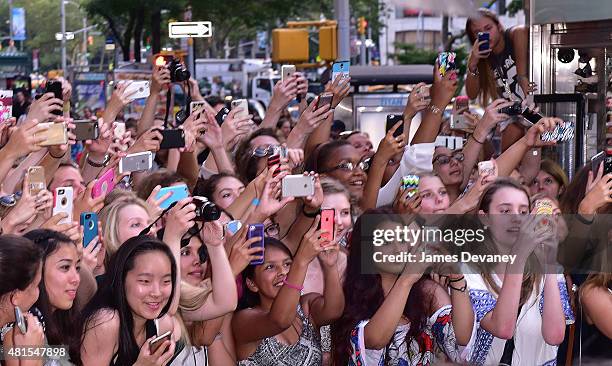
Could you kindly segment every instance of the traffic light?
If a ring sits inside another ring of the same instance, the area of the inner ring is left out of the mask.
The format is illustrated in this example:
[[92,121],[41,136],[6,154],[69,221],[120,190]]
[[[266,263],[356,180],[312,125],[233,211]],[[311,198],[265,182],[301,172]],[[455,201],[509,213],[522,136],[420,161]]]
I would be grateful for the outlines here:
[[365,17],[361,16],[363,17],[359,17],[358,22],[358,33],[361,35],[365,35],[366,29],[368,24],[365,18]]
[[272,60],[277,63],[284,62],[303,62],[309,60],[309,47],[308,30],[303,28],[297,29],[291,29],[283,28],[281,29],[274,29],[272,32],[273,49],[272,56]]
[[336,24],[332,26],[324,26],[320,27],[319,32],[319,56],[322,60],[329,61],[333,61],[337,59],[337,31]]

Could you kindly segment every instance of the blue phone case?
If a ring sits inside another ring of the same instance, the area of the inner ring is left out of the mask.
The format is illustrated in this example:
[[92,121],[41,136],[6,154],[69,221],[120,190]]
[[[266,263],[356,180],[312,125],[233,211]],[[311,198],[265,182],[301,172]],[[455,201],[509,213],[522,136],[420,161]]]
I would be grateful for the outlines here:
[[171,192],[172,194],[170,197],[160,203],[160,209],[166,209],[174,203],[189,197],[189,193],[188,189],[186,185],[182,184],[182,185],[173,186],[161,188],[156,196],[156,200],[157,200],[164,196],[166,193]]
[[80,224],[84,229],[83,246],[85,249],[98,234],[98,214],[91,212],[85,212],[80,214]]
[[479,47],[479,51],[487,51],[490,47],[489,40],[490,42],[490,36],[488,32],[481,32],[479,33],[478,34],[478,40],[481,41],[486,41],[486,43],[481,44]]
[[350,75],[349,71],[350,67],[350,61],[340,61],[338,62],[334,62],[332,68],[332,80],[333,80],[339,75],[344,75],[348,76]]
[[[264,224],[253,224],[248,226],[247,236],[247,240],[254,237],[259,237],[263,238],[258,242],[254,243],[249,247],[260,247],[264,248]],[[262,259],[253,261],[250,262],[250,265],[256,265],[263,264],[264,260],[262,257]]]

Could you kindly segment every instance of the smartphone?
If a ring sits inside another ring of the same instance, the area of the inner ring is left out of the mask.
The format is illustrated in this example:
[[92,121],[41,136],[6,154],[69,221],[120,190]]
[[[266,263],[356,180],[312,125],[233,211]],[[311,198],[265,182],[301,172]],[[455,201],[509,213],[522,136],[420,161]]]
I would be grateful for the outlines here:
[[[403,120],[403,116],[402,115],[392,114],[388,114],[386,118],[386,133],[387,133],[399,122]],[[404,132],[404,127],[402,122],[398,128],[397,128],[393,134],[394,137],[398,137],[402,135]]]
[[46,140],[38,144],[41,146],[47,146],[62,145],[68,143],[67,126],[65,122],[59,123],[47,122],[49,123],[39,123],[39,125],[43,125],[48,126],[48,129],[40,132],[37,134],[46,137]]
[[166,130],[159,130],[162,136],[162,140],[160,144],[160,149],[169,149],[180,148],[185,147],[185,135],[183,129],[168,129]]
[[190,103],[190,115],[205,111],[205,103],[207,102],[201,101],[195,101]]
[[225,119],[230,112],[230,111],[227,107],[223,107],[217,114],[215,117],[216,121],[220,127],[223,123]]
[[610,148],[606,149],[604,161],[604,170],[603,174],[605,175],[611,173],[612,173],[612,149],[608,149]]
[[606,156],[604,151],[602,151],[594,155],[591,159],[591,172],[592,170],[594,176],[596,176],[599,169],[600,164],[603,162]]
[[98,139],[99,135],[99,127],[97,121],[85,120],[74,120],[75,127],[74,132],[76,136],[76,141],[94,140]]
[[425,101],[431,100],[430,91],[430,86],[428,85],[424,85],[426,86],[422,86],[417,90],[417,94],[421,97],[419,98]]
[[479,47],[479,51],[486,51],[490,49],[490,42],[489,44],[490,38],[490,34],[487,32],[479,32],[477,36],[479,41],[485,43],[481,43]]
[[0,90],[0,123],[8,121],[12,116],[12,110],[13,90]]
[[408,195],[409,197],[413,197],[418,191],[419,181],[420,183],[420,177],[417,175],[407,175],[402,177],[401,182],[401,186],[403,190],[409,190]]
[[148,80],[142,81],[144,80],[136,80],[138,81],[133,81],[128,85],[124,91],[124,95],[129,96],[127,99],[129,101],[133,101],[139,99],[147,98],[150,94],[150,83]]
[[150,341],[149,340],[150,352],[151,354],[155,353],[162,345],[165,341],[170,341],[171,339],[171,331],[168,331],[158,336]]
[[[268,157],[267,162],[267,167],[270,169],[272,166],[281,164],[281,158],[280,154],[276,153]],[[273,177],[276,177],[280,172],[280,167],[278,167],[273,173]]]
[[322,233],[321,237],[331,242],[334,238],[335,232],[335,227],[334,223],[335,217],[335,209],[331,209],[322,209],[321,212],[319,227],[323,231],[326,233]]
[[21,310],[18,306],[14,306],[15,316],[15,324],[21,333],[25,335],[27,332],[27,322]]
[[558,142],[564,142],[570,140],[574,138],[574,128],[573,123],[569,122],[565,122],[562,124],[558,124],[553,131],[548,131],[543,133],[541,137],[542,141],[550,141],[555,140]]
[[144,152],[130,154],[122,158],[119,163],[119,173],[121,174],[130,172],[144,171],[148,170],[152,168],[153,159],[153,155],[149,150]]
[[53,208],[52,215],[55,215],[59,213],[63,213],[67,214],[67,218],[60,221],[59,220],[59,224],[68,224],[72,223],[73,213],[73,187],[59,187],[54,190],[54,204]]
[[98,215],[93,212],[83,212],[80,216],[80,224],[83,228],[84,232],[83,237],[83,246],[85,249],[98,234]]
[[29,181],[29,191],[32,196],[36,196],[40,192],[46,188],[46,181],[44,167],[40,166],[32,166],[28,168],[27,173]]
[[[536,201],[534,206],[536,215],[553,215],[553,207],[551,202],[547,199],[543,199]],[[537,226],[547,226],[551,224],[551,222],[547,219],[543,219],[539,225]]]
[[[46,84],[45,91],[45,93],[53,93],[55,98],[59,99],[63,101],[63,93],[62,82],[58,80],[48,80]],[[61,110],[53,110],[52,113],[56,115],[61,115],[63,114],[63,110],[59,109]]]
[[316,109],[318,109],[331,104],[333,99],[333,93],[326,92],[324,93],[323,93],[318,97],[317,102]]
[[123,135],[125,134],[126,130],[126,128],[125,123],[121,122],[115,122],[114,133],[114,138],[119,140],[123,139]]
[[234,235],[242,228],[242,224],[240,220],[232,220],[226,224],[226,228],[228,232],[232,235]]
[[436,140],[435,141],[435,146],[437,147],[439,146],[447,148],[451,150],[463,149],[464,140],[462,137],[456,136],[437,136]]
[[281,81],[284,81],[288,79],[293,76],[293,75],[296,71],[296,67],[293,65],[283,65],[281,68]]
[[334,62],[332,66],[332,81],[339,77],[339,76],[345,78],[350,76],[349,70],[350,68],[350,61],[337,61],[339,62]]
[[[256,237],[262,238],[257,242],[251,244],[250,248],[256,247],[260,247],[265,249],[264,242],[265,234],[264,229],[264,225],[260,223],[256,224],[252,224],[248,226],[247,235],[247,240]],[[261,258],[262,259],[251,261],[249,265],[259,265],[263,263],[265,259]]]
[[453,52],[443,52],[439,54],[438,58],[439,72],[441,76],[445,76],[447,72],[458,69],[455,62],[456,54]]
[[482,161],[478,163],[478,172],[479,176],[489,175],[495,172],[495,167],[492,161],[490,160],[486,160],[488,161]]
[[281,189],[282,193],[282,197],[305,197],[314,195],[314,177],[310,176],[300,175],[288,175],[282,179],[282,185]]
[[233,100],[231,103],[231,108],[232,110],[236,108],[240,108],[243,110],[238,114],[236,116],[236,118],[246,118],[248,115],[248,103],[246,99],[236,99],[238,100]]
[[113,190],[115,186],[114,177],[115,179],[114,169],[109,169],[97,179],[92,189],[92,198],[97,198],[101,196],[105,196]]
[[160,203],[160,209],[166,209],[174,203],[189,197],[189,191],[186,184],[181,184],[179,185],[165,187],[161,188],[157,195],[155,199],[158,200],[162,197],[168,192],[172,193],[170,197]]
[[509,116],[517,116],[521,114],[522,110],[521,102],[517,101],[513,103],[513,105],[501,108],[499,112],[503,114],[507,114]]

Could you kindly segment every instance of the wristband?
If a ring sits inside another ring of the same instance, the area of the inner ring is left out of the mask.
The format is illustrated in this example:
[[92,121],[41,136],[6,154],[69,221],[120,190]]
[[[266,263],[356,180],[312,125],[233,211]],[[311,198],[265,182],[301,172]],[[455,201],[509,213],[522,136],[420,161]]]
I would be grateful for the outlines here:
[[100,163],[92,161],[89,157],[89,153],[87,153],[85,158],[87,163],[91,166],[94,167],[99,168],[106,167],[110,161],[112,159],[111,158],[110,154],[106,154],[104,157],[104,160]]
[[251,205],[255,206],[256,207],[260,204],[260,200],[258,198],[254,198],[251,203]]
[[299,286],[291,284],[290,283],[285,280],[287,279],[283,280],[283,284],[288,287],[292,289],[294,289],[301,292],[303,290],[303,286]]
[[474,134],[471,135],[471,136],[474,141],[481,145],[485,144],[484,143],[484,141],[482,142],[477,139],[476,138]]
[[64,155],[65,157],[67,151],[63,152],[65,153],[63,154],[62,155],[58,157],[59,156],[54,156],[50,151],[48,152],[51,157],[55,159],[60,159],[64,158]]

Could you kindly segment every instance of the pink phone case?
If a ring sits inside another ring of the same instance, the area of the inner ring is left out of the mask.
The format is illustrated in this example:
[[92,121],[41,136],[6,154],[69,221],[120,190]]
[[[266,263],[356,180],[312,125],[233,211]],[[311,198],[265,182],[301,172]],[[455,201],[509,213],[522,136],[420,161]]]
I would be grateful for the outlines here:
[[115,188],[114,177],[114,171],[111,169],[105,172],[96,182],[92,190],[92,197],[94,199],[107,194],[111,192]]

